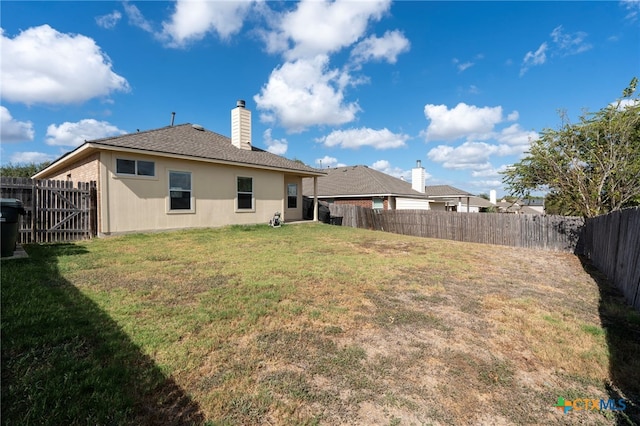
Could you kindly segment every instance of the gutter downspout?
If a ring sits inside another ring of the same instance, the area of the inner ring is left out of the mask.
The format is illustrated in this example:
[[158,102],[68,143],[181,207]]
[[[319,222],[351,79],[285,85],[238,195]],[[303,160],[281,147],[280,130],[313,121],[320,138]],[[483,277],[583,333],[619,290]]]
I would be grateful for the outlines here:
[[314,222],[318,222],[318,216],[319,206],[317,194],[318,184],[318,177],[314,175],[313,179],[314,185],[314,193],[313,214],[313,220]]

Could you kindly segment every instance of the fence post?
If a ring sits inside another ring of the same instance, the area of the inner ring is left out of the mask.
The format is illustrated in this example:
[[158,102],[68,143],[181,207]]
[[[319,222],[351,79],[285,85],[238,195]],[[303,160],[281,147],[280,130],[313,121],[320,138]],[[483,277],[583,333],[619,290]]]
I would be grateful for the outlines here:
[[96,181],[91,181],[89,185],[90,185],[90,198],[89,203],[90,201],[89,218],[89,224],[90,236],[93,237],[97,235],[97,194]]

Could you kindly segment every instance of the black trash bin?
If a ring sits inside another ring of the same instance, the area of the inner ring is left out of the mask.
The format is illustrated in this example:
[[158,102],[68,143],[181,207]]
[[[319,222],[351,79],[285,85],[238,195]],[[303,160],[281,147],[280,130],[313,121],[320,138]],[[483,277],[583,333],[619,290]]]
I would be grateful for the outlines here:
[[26,214],[21,200],[15,199],[8,199],[2,198],[0,201],[0,225],[1,257],[9,257],[13,255],[15,249],[18,236],[20,216]]
[[342,222],[343,218],[342,216],[330,216],[330,224],[333,225],[342,226]]

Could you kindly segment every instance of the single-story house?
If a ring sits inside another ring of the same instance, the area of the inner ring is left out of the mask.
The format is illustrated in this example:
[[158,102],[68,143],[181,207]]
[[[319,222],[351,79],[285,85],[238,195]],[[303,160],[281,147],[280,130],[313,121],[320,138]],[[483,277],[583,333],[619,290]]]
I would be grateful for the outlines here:
[[472,209],[471,199],[475,196],[467,192],[448,185],[429,185],[431,186],[425,186],[424,194],[431,200],[430,204],[431,210],[440,211],[476,212],[480,212],[478,207]]
[[[429,210],[429,202],[424,193],[413,189],[411,183],[376,170],[363,165],[322,169],[327,175],[317,178],[317,199],[330,203],[355,205],[367,208],[386,210],[419,209]],[[314,195],[314,181],[310,179],[303,179],[302,193],[306,198]]]
[[496,207],[498,212],[502,213],[521,214],[528,214],[537,215],[544,214],[544,208],[541,212],[539,208],[534,208],[524,204],[522,199],[515,202],[509,202],[504,199],[496,203]]
[[[303,220],[302,180],[307,177],[312,183],[325,172],[254,147],[251,142],[251,112],[245,108],[245,101],[239,101],[231,113],[231,139],[194,124],[173,125],[152,130],[88,141],[55,161],[32,177],[39,179],[47,179],[97,182],[97,202],[98,236],[125,232],[223,226],[233,224],[267,223],[279,211],[285,221]],[[317,199],[315,199],[314,217],[317,221]]]

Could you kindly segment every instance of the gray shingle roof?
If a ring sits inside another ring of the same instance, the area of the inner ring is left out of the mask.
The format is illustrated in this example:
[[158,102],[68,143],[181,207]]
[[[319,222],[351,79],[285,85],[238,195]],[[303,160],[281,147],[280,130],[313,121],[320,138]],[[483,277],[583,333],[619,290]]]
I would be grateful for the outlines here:
[[[359,196],[381,196],[388,195],[403,196],[415,198],[425,198],[425,195],[412,189],[410,183],[362,165],[324,169],[323,170],[328,175],[318,178],[318,196],[322,197]],[[313,196],[313,181],[309,179],[303,179],[303,194],[307,196]]]
[[[486,208],[494,206],[490,201],[483,198],[474,196],[468,197],[470,206],[474,206],[482,208]],[[438,200],[454,202],[457,203],[459,198],[441,198],[443,199],[438,198]],[[467,201],[467,197],[462,197],[461,203],[466,206]]]
[[436,197],[440,198],[453,197],[463,197],[472,196],[472,194],[454,187],[447,185],[434,185],[430,186],[425,186],[425,195],[428,197]]
[[88,141],[92,146],[102,147],[134,149],[151,153],[157,153],[187,156],[196,159],[216,160],[250,166],[259,166],[297,172],[303,172],[303,174],[322,175],[323,171],[305,165],[299,162],[287,159],[255,147],[250,150],[239,149],[232,145],[230,138],[221,135],[207,130],[198,130],[188,123],[183,125],[170,126],[157,129],[118,136]]

